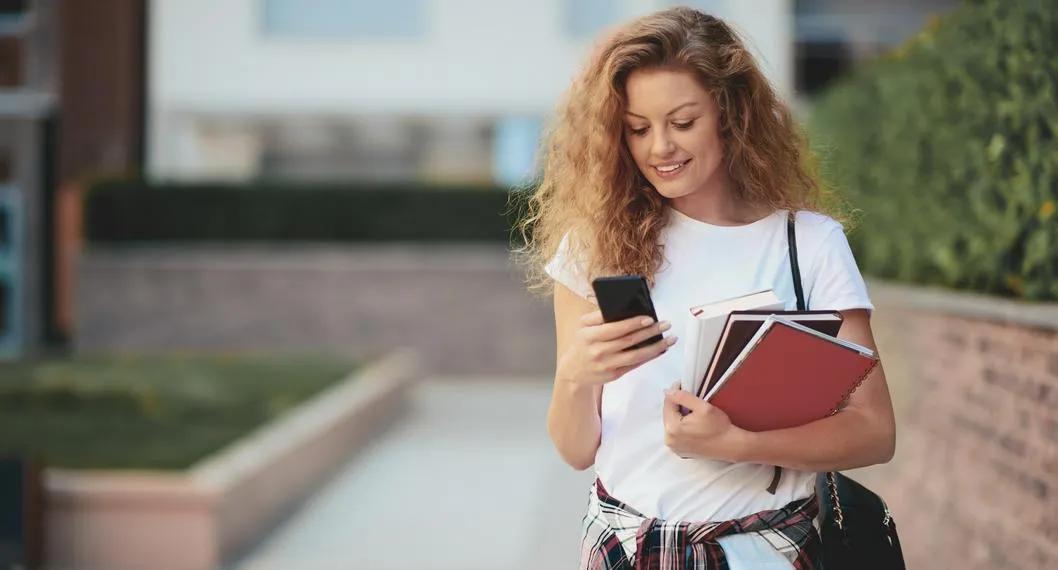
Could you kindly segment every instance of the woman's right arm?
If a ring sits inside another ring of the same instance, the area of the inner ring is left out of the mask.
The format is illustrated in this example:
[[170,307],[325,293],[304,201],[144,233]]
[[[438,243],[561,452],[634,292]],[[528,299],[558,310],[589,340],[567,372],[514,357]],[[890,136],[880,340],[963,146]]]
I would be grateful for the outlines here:
[[557,281],[554,287],[554,305],[556,324],[557,356],[555,380],[547,420],[548,433],[561,457],[575,469],[583,470],[593,466],[601,435],[600,405],[603,385],[661,354],[676,341],[675,337],[635,350],[625,351],[627,347],[670,329],[669,323],[656,323],[648,317],[638,317],[606,324],[595,306]]

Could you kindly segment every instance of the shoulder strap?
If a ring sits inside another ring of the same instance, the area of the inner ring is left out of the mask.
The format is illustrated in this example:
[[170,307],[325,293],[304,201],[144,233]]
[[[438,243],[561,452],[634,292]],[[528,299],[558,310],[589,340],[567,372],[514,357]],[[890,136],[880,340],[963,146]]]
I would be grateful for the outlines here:
[[[787,222],[787,231],[789,255],[790,266],[794,288],[797,300],[797,310],[803,311],[808,309],[804,297],[798,260],[796,241],[795,222],[796,212],[791,211],[788,215]],[[783,468],[775,465],[773,478],[767,490],[770,494],[775,494],[782,475]]]
[[795,225],[796,212],[790,212],[787,221],[787,230],[790,265],[794,288],[797,299],[797,309],[802,311],[807,310],[807,306],[804,297],[800,272],[797,253]]

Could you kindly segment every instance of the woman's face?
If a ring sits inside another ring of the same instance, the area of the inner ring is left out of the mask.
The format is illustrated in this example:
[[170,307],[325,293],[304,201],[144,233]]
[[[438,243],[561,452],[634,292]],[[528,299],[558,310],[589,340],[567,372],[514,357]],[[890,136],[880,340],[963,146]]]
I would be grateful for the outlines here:
[[702,87],[691,72],[667,69],[642,69],[631,72],[625,85],[627,101],[624,136],[633,159],[646,178],[661,195],[670,199],[681,198],[722,183],[724,174],[722,166],[724,149],[720,134],[719,122],[720,114],[712,96]]

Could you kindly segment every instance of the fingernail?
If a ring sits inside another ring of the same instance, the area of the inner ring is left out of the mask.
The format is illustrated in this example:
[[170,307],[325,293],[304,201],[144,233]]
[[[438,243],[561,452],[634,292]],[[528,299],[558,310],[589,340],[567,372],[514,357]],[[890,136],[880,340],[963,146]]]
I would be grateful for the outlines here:
[[671,329],[671,323],[667,322],[662,322],[659,327],[660,332],[664,332],[670,329]]
[[675,344],[676,341],[678,337],[674,336],[669,336],[671,337],[667,337],[666,341],[670,346],[674,344]]
[[641,321],[642,326],[648,326],[654,323],[653,319],[649,317],[644,317]]

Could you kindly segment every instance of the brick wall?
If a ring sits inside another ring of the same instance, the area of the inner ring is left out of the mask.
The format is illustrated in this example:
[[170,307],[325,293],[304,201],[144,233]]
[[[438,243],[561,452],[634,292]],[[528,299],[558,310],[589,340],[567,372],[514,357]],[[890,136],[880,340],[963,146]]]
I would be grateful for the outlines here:
[[878,307],[874,325],[898,415],[898,452],[892,464],[864,471],[863,479],[886,497],[896,517],[909,569],[1031,569],[1058,568],[1058,319],[1051,320],[1055,308],[1027,308],[986,298],[922,293],[916,289],[879,285],[871,288]]
[[84,252],[75,266],[74,343],[75,350],[216,351],[266,350],[338,352],[359,355],[408,346],[421,350],[432,373],[440,375],[477,374],[550,375],[554,365],[554,326],[550,300],[528,296],[521,275],[502,247],[326,247],[163,250]]

